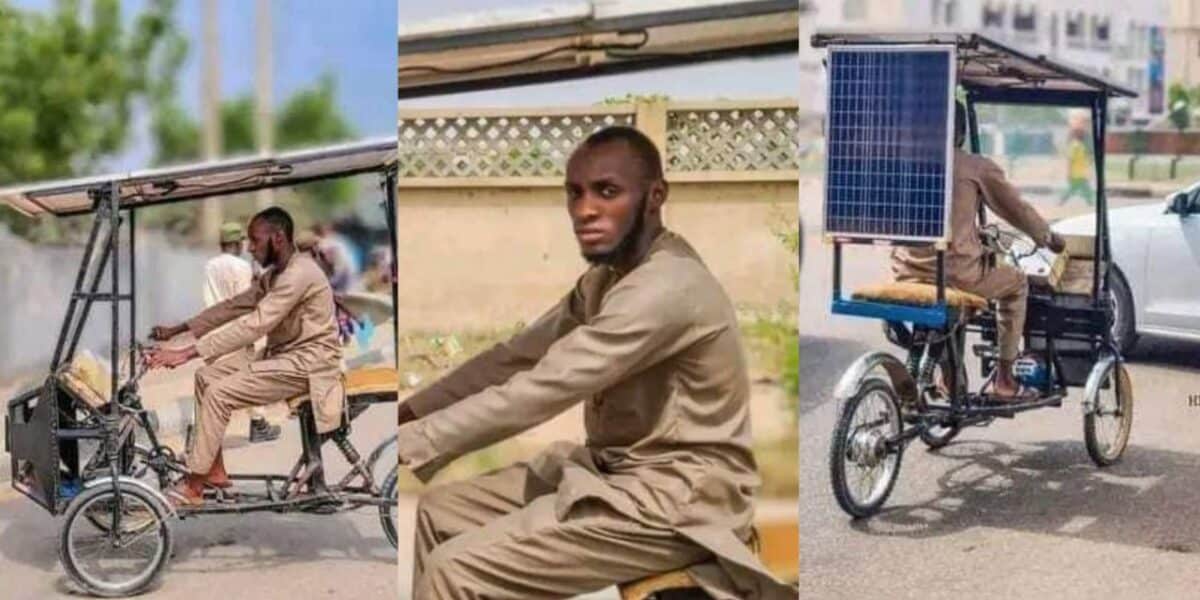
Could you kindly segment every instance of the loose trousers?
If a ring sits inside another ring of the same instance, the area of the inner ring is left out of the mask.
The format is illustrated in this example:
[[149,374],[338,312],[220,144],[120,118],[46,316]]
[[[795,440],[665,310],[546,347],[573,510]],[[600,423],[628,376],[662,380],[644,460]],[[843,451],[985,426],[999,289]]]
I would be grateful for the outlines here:
[[556,489],[530,471],[526,464],[519,463],[472,479],[432,488],[421,497],[417,513],[413,600],[446,600],[564,598],[601,589],[608,586],[683,567],[712,558],[712,553],[672,531],[643,525],[619,513],[600,500],[584,499],[575,504],[561,521],[556,513]]
[[195,474],[207,474],[221,446],[231,414],[235,410],[285,401],[308,393],[309,389],[307,375],[279,358],[253,361],[243,352],[236,352],[210,365],[206,365],[197,371],[195,378],[196,422],[187,456],[188,470]]

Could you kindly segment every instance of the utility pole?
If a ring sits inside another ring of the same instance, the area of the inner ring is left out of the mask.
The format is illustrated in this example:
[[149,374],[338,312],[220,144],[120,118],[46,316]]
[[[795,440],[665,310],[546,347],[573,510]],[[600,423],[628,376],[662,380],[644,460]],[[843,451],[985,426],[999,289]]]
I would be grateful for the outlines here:
[[[260,155],[269,155],[273,149],[274,139],[272,101],[273,71],[272,57],[273,53],[273,34],[271,10],[271,0],[256,0],[256,48],[255,107],[256,145]],[[269,206],[273,200],[273,189],[263,189],[258,192],[256,198],[257,209],[261,210]]]
[[[206,161],[215,160],[220,157],[223,143],[222,138],[220,107],[220,69],[218,0],[203,0],[202,65],[201,101],[203,116],[202,135],[203,157]],[[203,201],[200,232],[205,242],[210,243],[217,239],[222,218],[222,207],[220,198],[210,198]]]

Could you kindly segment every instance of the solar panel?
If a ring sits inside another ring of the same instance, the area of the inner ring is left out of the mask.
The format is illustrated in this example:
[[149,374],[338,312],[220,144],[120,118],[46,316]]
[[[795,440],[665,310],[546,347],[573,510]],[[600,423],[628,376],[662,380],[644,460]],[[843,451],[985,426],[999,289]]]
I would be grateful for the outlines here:
[[954,46],[923,46],[883,47],[847,46],[830,48],[828,64],[828,98],[825,233],[841,237],[893,240],[938,241],[946,239],[951,183],[955,57]]

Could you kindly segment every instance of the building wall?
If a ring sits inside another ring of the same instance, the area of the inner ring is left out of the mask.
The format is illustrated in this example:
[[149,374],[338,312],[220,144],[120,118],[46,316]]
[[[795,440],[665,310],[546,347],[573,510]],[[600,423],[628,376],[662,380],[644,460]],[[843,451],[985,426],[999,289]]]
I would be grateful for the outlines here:
[[1170,0],[1170,15],[1167,44],[1168,62],[1172,67],[1170,83],[1178,81],[1189,86],[1200,85],[1200,0]]
[[[399,324],[406,331],[490,330],[532,320],[564,295],[587,266],[578,254],[560,189],[556,187],[404,187],[398,197]],[[797,184],[793,182],[717,182],[672,184],[666,210],[667,225],[692,243],[738,305],[772,308],[796,298],[789,268],[796,261],[771,231],[797,218]]]
[[[816,28],[864,27],[885,30],[909,30],[926,31],[943,29],[980,32],[1029,52],[1054,58],[1138,91],[1141,97],[1127,104],[1133,115],[1150,114],[1151,64],[1153,60],[1151,44],[1151,28],[1168,26],[1170,12],[1167,0],[1002,0],[816,0],[816,13],[813,21]],[[1083,14],[1084,20],[1083,36],[1077,38],[1067,37],[1067,18],[1068,14]],[[1014,21],[1015,11],[1035,14],[1033,30],[1019,30]],[[1092,18],[1109,23],[1108,41],[1100,40]],[[1002,14],[999,25],[985,23],[985,9]],[[815,61],[819,64],[820,54],[815,52],[806,57],[810,65]],[[1164,86],[1174,79],[1169,63]],[[810,108],[821,109],[823,101],[815,98]]]

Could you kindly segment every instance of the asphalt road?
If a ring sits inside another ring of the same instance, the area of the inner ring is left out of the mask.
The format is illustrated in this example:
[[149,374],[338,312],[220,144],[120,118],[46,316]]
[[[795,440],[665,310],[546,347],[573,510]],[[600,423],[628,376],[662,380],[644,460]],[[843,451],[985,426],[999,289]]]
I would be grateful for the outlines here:
[[[397,599],[397,553],[385,539],[376,511],[365,508],[332,516],[259,513],[237,516],[208,516],[173,522],[174,553],[157,588],[142,597],[157,599],[219,598],[223,600],[341,598],[393,600]],[[78,592],[58,561],[58,541],[63,518],[55,518],[11,490],[6,483],[0,493],[0,599],[13,600],[78,597]],[[228,467],[234,472],[288,472],[300,449],[297,420],[285,421],[283,438],[273,443],[247,445],[245,420],[234,420],[226,443]],[[375,406],[355,420],[352,441],[364,456],[395,429],[394,404]],[[332,444],[325,448],[325,458],[333,475],[329,481],[346,472],[345,464]]]
[[[1196,597],[1200,559],[1200,407],[1189,407],[1188,394],[1200,394],[1200,345],[1143,338],[1130,358],[1136,414],[1130,443],[1122,462],[1103,471],[1093,466],[1084,449],[1078,391],[1060,408],[1044,409],[962,432],[955,442],[938,452],[929,452],[918,440],[904,453],[898,482],[884,512],[869,520],[854,522],[839,509],[831,493],[827,455],[837,410],[830,393],[841,372],[862,352],[889,348],[877,321],[829,315],[832,250],[820,241],[820,183],[808,182],[800,190],[806,237],[801,291],[801,597],[826,599],[847,598],[1173,598]],[[886,248],[858,247],[845,251],[846,288],[888,277]],[[1054,216],[1080,211],[1082,204],[1059,209],[1048,198],[1033,198],[1042,213]]]

